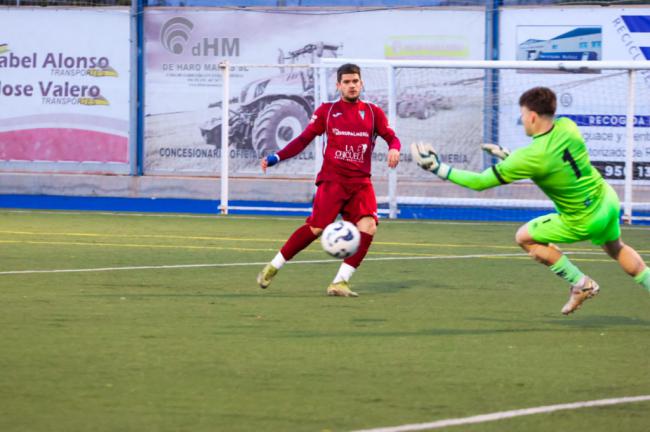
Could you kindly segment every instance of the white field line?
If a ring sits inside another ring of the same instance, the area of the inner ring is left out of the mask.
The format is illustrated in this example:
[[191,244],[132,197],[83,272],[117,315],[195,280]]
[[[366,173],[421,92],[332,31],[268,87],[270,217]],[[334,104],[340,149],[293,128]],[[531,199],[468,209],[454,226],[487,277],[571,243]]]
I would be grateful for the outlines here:
[[[253,266],[262,266],[268,263],[264,262],[223,263],[189,264],[146,266],[106,267],[102,268],[70,269],[32,270],[23,270],[1,271],[0,275],[34,274],[41,273],[68,273],[91,272],[119,271],[161,269],[181,269],[211,267],[230,267]],[[506,253],[504,254],[481,254],[441,256],[437,255],[427,256],[383,257],[366,257],[363,261],[385,261],[408,260],[434,260],[457,259],[493,258],[510,257],[520,257],[526,255],[522,253]],[[338,263],[342,261],[335,259],[322,259],[320,260],[307,260],[293,261],[286,263],[291,265],[305,264]]]
[[626,397],[596,400],[544,406],[492,413],[461,418],[448,419],[427,423],[412,424],[390,427],[359,430],[354,432],[404,432],[430,430],[453,426],[482,423],[516,417],[536,414],[549,413],[565,410],[572,410],[584,408],[615,405],[621,404],[650,401],[650,395],[642,395],[644,396]]

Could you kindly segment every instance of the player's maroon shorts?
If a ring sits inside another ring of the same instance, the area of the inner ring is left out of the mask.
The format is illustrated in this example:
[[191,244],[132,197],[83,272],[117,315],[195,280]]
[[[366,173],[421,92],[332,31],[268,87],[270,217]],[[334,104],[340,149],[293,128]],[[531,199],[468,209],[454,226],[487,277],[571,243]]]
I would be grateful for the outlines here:
[[310,225],[317,228],[324,228],[335,220],[339,213],[343,219],[355,224],[362,218],[368,216],[373,217],[378,224],[377,211],[377,204],[374,189],[371,183],[342,183],[329,181],[325,181],[318,186],[314,201],[312,214],[305,221]]

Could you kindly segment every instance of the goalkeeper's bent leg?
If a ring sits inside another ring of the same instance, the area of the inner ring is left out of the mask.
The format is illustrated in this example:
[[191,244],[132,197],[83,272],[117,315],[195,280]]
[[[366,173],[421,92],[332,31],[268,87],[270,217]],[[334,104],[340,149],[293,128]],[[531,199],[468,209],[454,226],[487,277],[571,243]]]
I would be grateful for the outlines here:
[[636,250],[622,242],[620,238],[617,240],[605,243],[602,247],[609,256],[617,261],[623,270],[629,275],[634,277],[635,281],[641,285],[650,292],[650,270]]
[[562,278],[568,282],[573,286],[577,286],[579,287],[583,285],[586,279],[584,273],[567,258],[566,255],[562,255],[558,261],[554,264],[550,266],[550,270],[554,272],[558,276]]
[[650,292],[650,269],[646,267],[643,271],[634,277],[635,281],[641,285],[649,292]]
[[526,224],[518,229],[515,239],[518,245],[528,253],[535,260],[547,266],[551,266],[557,262],[563,255],[560,249],[556,246],[550,243],[546,244],[539,243],[532,239]]
[[517,243],[534,259],[550,268],[551,271],[568,282],[573,286],[580,286],[585,282],[586,278],[583,272],[568,259],[557,246],[551,243],[547,244],[539,243],[533,240],[527,229],[527,225],[524,225],[517,231],[516,238]]

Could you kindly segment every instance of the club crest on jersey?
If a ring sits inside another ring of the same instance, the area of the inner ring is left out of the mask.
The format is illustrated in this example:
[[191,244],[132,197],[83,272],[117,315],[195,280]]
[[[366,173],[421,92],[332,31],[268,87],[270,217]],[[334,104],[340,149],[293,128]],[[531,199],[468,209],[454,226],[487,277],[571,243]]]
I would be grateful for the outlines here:
[[359,113],[362,119],[365,119],[365,112],[364,110],[360,110]]

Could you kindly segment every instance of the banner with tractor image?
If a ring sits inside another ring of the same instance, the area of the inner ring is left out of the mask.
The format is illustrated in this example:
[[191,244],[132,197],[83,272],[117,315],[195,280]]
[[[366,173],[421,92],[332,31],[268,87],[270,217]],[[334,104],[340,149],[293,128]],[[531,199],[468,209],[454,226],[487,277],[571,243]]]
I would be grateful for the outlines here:
[[[267,12],[257,11],[163,9],[146,11],[145,20],[145,118],[144,169],[146,174],[168,174],[214,175],[220,172],[223,82],[218,64],[226,60],[231,63],[229,93],[229,162],[231,175],[247,176],[260,174],[259,158],[280,149],[299,134],[307,124],[318,101],[320,78],[316,69],[286,67],[291,64],[314,64],[325,58],[394,59],[482,59],[484,55],[484,15],[482,9],[455,11],[436,9],[332,12],[322,11],[317,14],[298,11]],[[434,130],[437,112],[451,113],[452,100],[426,78],[404,71],[398,78],[398,117],[405,126],[418,123],[413,134],[403,134],[397,124],[397,133],[407,145],[410,140],[421,139],[420,132]],[[312,177],[316,170],[316,146],[313,142],[302,154],[275,167],[269,173],[290,177]],[[385,71],[363,69],[366,92],[363,98],[387,109],[387,81]],[[375,149],[373,175],[382,175],[385,171],[387,146],[380,138]],[[326,72],[329,98],[335,98],[335,67]],[[288,65],[284,67],[238,66],[244,64]]]
[[9,8],[0,10],[0,101],[0,167],[9,170],[37,170],[92,172],[128,173],[130,169],[129,146],[130,21],[128,8],[82,10],[43,8]]

